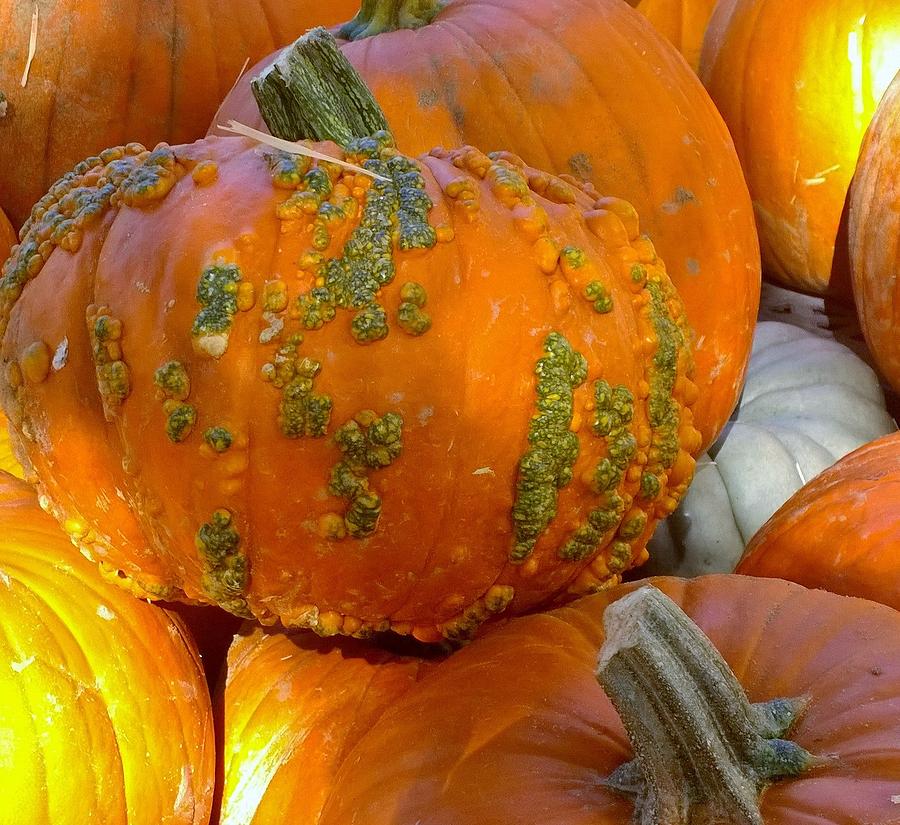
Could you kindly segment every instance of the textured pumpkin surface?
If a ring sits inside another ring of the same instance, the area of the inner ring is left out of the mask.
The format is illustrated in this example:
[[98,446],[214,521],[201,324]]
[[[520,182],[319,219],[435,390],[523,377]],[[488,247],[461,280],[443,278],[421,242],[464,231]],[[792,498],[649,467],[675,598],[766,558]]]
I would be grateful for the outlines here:
[[708,24],[718,0],[627,0],[633,6],[653,24],[654,28],[666,37],[685,58],[694,71],[698,70],[703,39]]
[[214,749],[211,705],[195,649],[182,623],[165,611],[135,599],[100,578],[96,566],[76,552],[53,520],[42,512],[32,488],[0,472],[0,709],[0,729],[4,755],[0,763],[0,781],[6,796],[0,822],[64,825],[94,822],[115,825],[204,825],[209,821],[214,783]]
[[[56,179],[84,157],[126,140],[183,142],[202,136],[222,96],[230,89],[247,58],[253,62],[317,24],[337,22],[354,13],[360,4],[351,0],[177,0],[167,3],[120,0],[113,2],[77,2],[69,0],[0,0],[0,29],[3,33],[3,47],[0,51],[0,91],[6,96],[6,111],[0,118],[0,208],[4,208],[17,228],[27,217],[31,207]],[[21,83],[28,56],[34,9],[38,11],[36,48],[24,88]]]
[[222,784],[219,818],[220,825],[265,825],[283,821],[316,822],[334,787],[335,775],[355,745],[390,706],[415,685],[434,665],[421,659],[396,655],[355,640],[325,641],[303,631],[272,633],[248,625],[242,634],[236,637],[228,652],[226,681],[215,702],[223,733],[217,746]]
[[736,571],[748,575],[782,578],[838,593],[863,597],[900,609],[900,558],[897,550],[900,539],[900,521],[897,516],[900,487],[900,434],[893,433],[860,448],[811,481],[788,500],[749,542],[746,553]]
[[[592,196],[558,178],[468,148],[421,157],[419,165],[371,141],[349,156],[391,176],[385,184],[329,164],[314,167],[238,138],[214,138],[179,148],[110,150],[96,168],[86,163],[40,205],[0,284],[4,401],[38,481],[70,535],[148,595],[215,602],[240,615],[351,634],[387,628],[423,636],[464,635],[494,611],[528,609],[555,594],[600,587],[640,560],[655,519],[673,510],[691,475],[699,440],[688,409],[695,397],[681,303],[628,203]],[[61,211],[94,212],[91,224],[63,235],[56,248],[36,244]]]
[[651,556],[647,569],[655,574],[682,575],[732,571],[742,556],[746,543],[789,497],[815,476],[858,447],[896,429],[874,371],[849,349],[838,342],[787,323],[764,322],[758,323],[745,386],[736,413],[707,455],[699,458],[694,480],[677,510],[658,529],[648,547]]
[[[619,716],[593,676],[603,638],[602,615],[607,605],[631,590],[623,586],[547,613],[519,617],[481,637],[422,676],[407,662],[395,661],[382,677],[382,661],[364,662],[357,653],[339,657],[260,633],[238,642],[230,660],[234,673],[224,691],[226,776],[276,774],[271,800],[287,800],[282,789],[292,781],[306,785],[309,770],[317,770],[317,749],[335,723],[322,709],[324,694],[335,696],[335,713],[354,733],[329,750],[329,755],[347,743],[336,765],[330,759],[315,798],[323,810],[318,819],[299,800],[282,809],[287,818],[330,825],[420,823],[431,825],[487,825],[541,821],[581,825],[629,822],[631,803],[604,787],[600,780],[632,756]],[[885,825],[896,821],[895,791],[900,757],[900,615],[882,605],[805,589],[789,582],[732,576],[710,576],[692,580],[656,579],[652,582],[677,602],[710,638],[736,674],[752,702],[806,694],[810,703],[789,737],[815,754],[837,754],[838,758],[794,780],[775,783],[763,792],[761,808],[766,825],[829,825],[854,822]],[[223,823],[266,823],[267,793],[258,803],[244,795],[245,807],[225,808]],[[365,694],[349,713],[346,700],[363,692],[358,685],[390,679],[390,707],[382,711],[385,690]],[[288,758],[281,756],[291,735],[297,745]],[[234,747],[238,737],[255,747]],[[309,719],[305,740],[298,733]]]
[[862,138],[879,100],[897,70],[900,47],[900,6],[893,0],[812,0],[788,5],[767,0],[723,0],[716,7],[704,43],[700,75],[730,129],[746,175],[758,223],[764,270],[785,284],[817,293],[848,288],[845,253],[834,255],[848,188],[855,168]]
[[900,391],[900,325],[897,275],[900,271],[900,73],[898,73],[882,99],[866,135],[852,185],[849,222],[850,230],[850,256],[854,298],[865,338],[879,369],[895,389]]
[[[412,153],[426,152],[433,146],[469,143],[487,151],[503,149],[515,152],[535,167],[592,181],[600,191],[632,202],[685,302],[691,327],[695,330],[695,379],[701,392],[694,412],[705,446],[712,442],[734,408],[746,365],[759,298],[758,244],[747,190],[728,132],[697,78],[643,18],[618,0],[449,0],[430,24],[417,29],[388,32],[345,45],[342,49],[374,93],[402,150]],[[260,119],[248,83],[271,58],[251,69],[222,106],[217,123],[231,118],[261,127]]]

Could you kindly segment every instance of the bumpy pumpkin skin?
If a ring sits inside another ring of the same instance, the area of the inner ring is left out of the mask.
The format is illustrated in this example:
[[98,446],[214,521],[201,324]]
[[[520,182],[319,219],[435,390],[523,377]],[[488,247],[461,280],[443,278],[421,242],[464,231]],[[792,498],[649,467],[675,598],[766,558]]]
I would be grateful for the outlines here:
[[0,765],[0,782],[7,796],[2,821],[72,825],[93,821],[118,825],[205,825],[209,821],[214,785],[214,747],[211,703],[194,646],[184,626],[170,613],[138,600],[102,580],[95,566],[73,549],[53,519],[41,511],[35,492],[22,482],[0,472],[0,720],[7,749]]
[[879,100],[897,70],[897,54],[900,47],[900,6],[893,0],[815,0],[789,4],[752,0],[723,0],[716,6],[704,43],[699,74],[730,128],[745,173],[757,218],[764,271],[790,287],[819,294],[850,291],[845,248],[837,241],[847,194],[862,139]]
[[[332,164],[310,170],[240,138],[214,138],[179,148],[111,150],[95,169],[86,163],[42,201],[0,284],[4,402],[35,476],[69,534],[147,595],[215,602],[238,614],[333,633],[365,634],[389,627],[426,638],[465,635],[494,612],[527,610],[551,596],[607,585],[643,557],[654,520],[673,511],[690,478],[699,441],[688,407],[696,397],[681,304],[629,204],[592,195],[509,157],[490,158],[473,149],[370,162],[394,175],[385,199],[401,185],[405,212],[368,193],[373,181],[364,175],[344,174]],[[91,210],[106,196],[89,225],[61,224],[59,245],[36,243],[64,209]],[[361,222],[396,221],[389,233],[366,240]]]
[[850,231],[850,257],[854,298],[865,339],[880,370],[895,389],[900,391],[900,344],[894,308],[898,299],[897,275],[900,271],[900,73],[898,73],[880,102],[866,135],[852,185],[849,221]]
[[[385,32],[342,46],[346,55],[374,93],[402,150],[416,155],[434,146],[472,144],[486,151],[503,149],[515,152],[535,167],[592,181],[599,191],[632,202],[685,302],[690,325],[695,331],[695,380],[701,392],[693,413],[706,447],[715,439],[734,407],[744,375],[759,299],[759,249],[747,188],[727,129],[699,82],[659,34],[620,0],[449,0],[431,23],[413,31]],[[223,103],[216,123],[232,119],[263,126],[248,83],[271,59],[252,68]]]
[[[84,157],[133,138],[152,146],[159,141],[184,142],[202,136],[222,96],[230,89],[247,58],[251,63],[317,24],[337,23],[355,12],[359,4],[353,0],[218,0],[175,0],[171,3],[118,0],[114,3],[85,3],[72,0],[0,0],[0,31],[4,32],[0,61],[0,90],[6,97],[6,113],[0,119],[0,207],[6,210],[17,228],[25,221],[32,206],[56,179]],[[27,60],[34,8],[39,9],[36,50],[24,89],[20,83]]]
[[813,587],[869,599],[900,609],[900,577],[897,548],[900,541],[900,524],[897,517],[897,503],[900,492],[900,434],[893,433],[856,450],[802,488],[784,504],[751,540],[736,572],[748,575],[783,578]]
[[[631,803],[598,781],[633,756],[620,720],[593,674],[603,639],[602,616],[606,606],[632,589],[619,587],[551,612],[520,617],[482,636],[406,688],[360,737],[329,780],[321,818],[307,817],[323,825],[421,823],[432,825],[476,825],[544,821],[580,825],[620,825],[630,820]],[[897,818],[892,801],[900,756],[900,616],[881,605],[805,589],[789,582],[733,576],[710,576],[691,580],[655,579],[651,582],[677,602],[710,638],[734,671],[752,702],[808,694],[810,702],[789,737],[816,754],[838,754],[839,758],[796,779],[772,784],[762,795],[761,810],[766,824],[858,822],[887,825]],[[251,709],[259,710],[240,733],[265,751],[234,749],[238,728],[226,738],[226,759],[234,777],[272,756],[279,783],[300,782],[315,760],[319,736],[335,723],[327,717],[309,728],[309,752],[301,740],[291,762],[280,759],[282,732],[292,730],[321,709],[321,695],[310,695],[307,712],[303,675],[313,670],[315,652],[263,635],[240,642],[236,674],[223,693],[226,731],[230,714],[242,724]],[[350,655],[329,670],[327,693],[336,694],[339,714],[345,693],[352,692],[365,664]],[[240,816],[222,823],[266,823],[248,804]],[[364,696],[352,721],[372,713]],[[291,657],[279,666],[270,650]],[[272,666],[285,679],[269,680]],[[372,673],[385,665],[369,664]]]
[[718,0],[627,0],[633,6],[653,24],[654,28],[669,40],[685,58],[694,71],[698,71],[703,40],[706,29]]

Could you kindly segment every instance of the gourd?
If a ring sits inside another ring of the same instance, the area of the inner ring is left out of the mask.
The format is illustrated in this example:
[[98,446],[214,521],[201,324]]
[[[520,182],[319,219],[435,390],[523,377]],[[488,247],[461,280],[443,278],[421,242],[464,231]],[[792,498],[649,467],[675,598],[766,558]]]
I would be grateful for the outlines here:
[[[4,34],[0,55],[0,204],[17,228],[25,221],[31,208],[55,180],[87,156],[132,139],[152,146],[160,141],[183,142],[202,136],[222,96],[232,87],[246,59],[253,62],[317,24],[337,23],[359,7],[355,0],[223,0],[176,0],[166,3],[129,0],[78,2],[71,0],[0,0],[0,31]],[[34,36],[33,59],[28,58]]]
[[699,74],[729,127],[745,173],[757,218],[764,272],[789,287],[818,294],[833,293],[849,294],[845,202],[864,133],[880,98],[898,69],[897,53],[900,48],[900,6],[893,0],[814,0],[790,4],[751,0],[721,0],[715,8],[704,41]]
[[871,599],[900,610],[900,577],[897,548],[900,537],[900,523],[897,518],[897,494],[900,487],[900,433],[891,433],[855,450],[796,492],[761,528],[750,541],[736,571],[748,575],[782,578],[838,593]]
[[718,0],[627,0],[631,5],[651,22],[656,30],[666,37],[680,52],[694,71],[698,70],[703,39],[709,21]]
[[[69,535],[140,596],[215,603],[235,614],[333,634],[366,635],[389,628],[428,640],[465,637],[493,614],[525,611],[548,599],[607,586],[640,561],[656,519],[673,511],[691,476],[700,441],[689,410],[696,397],[682,303],[630,205],[527,166],[513,154],[442,148],[413,161],[380,135],[313,147],[334,160],[316,161],[230,136],[148,151],[136,144],[113,148],[80,165],[35,208],[0,282],[2,398],[31,475]],[[317,108],[323,120],[365,91],[348,80]],[[52,249],[40,241],[53,226]]]
[[850,236],[850,257],[854,297],[860,323],[866,342],[879,369],[895,390],[900,390],[900,349],[894,311],[897,288],[897,274],[900,270],[900,73],[898,73],[883,97],[867,131],[851,189],[849,218]]
[[645,572],[688,576],[714,572],[732,572],[753,535],[788,498],[838,459],[870,440],[896,430],[874,371],[840,342],[786,323],[770,321],[758,323],[743,395],[732,420],[707,455],[699,458],[695,477],[678,510],[660,525],[649,545],[650,559]]
[[182,623],[172,614],[134,598],[102,579],[95,565],[78,553],[51,518],[41,511],[34,490],[5,473],[0,473],[0,712],[4,758],[0,762],[0,782],[6,797],[0,819],[5,823],[49,823],[67,825],[95,822],[111,825],[207,825],[213,796],[215,754],[211,705],[194,645]]
[[[220,757],[224,779],[221,825],[264,825],[276,809],[285,820],[340,825],[354,820],[373,825],[422,822],[431,825],[466,825],[543,821],[582,825],[620,825],[631,820],[664,825],[703,821],[797,825],[855,822],[888,825],[896,820],[895,792],[900,742],[900,615],[884,606],[775,580],[736,576],[707,576],[692,580],[654,579],[642,589],[621,586],[546,613],[517,617],[422,673],[410,659],[362,656],[358,650],[318,650],[299,639],[258,632],[236,642],[230,655],[230,676],[217,702],[225,728]],[[692,627],[689,616],[715,648]]]
[[[632,202],[684,301],[694,338],[695,378],[699,390],[694,419],[707,447],[725,424],[736,403],[747,362],[759,298],[759,250],[749,197],[729,133],[698,79],[647,21],[619,0],[366,0],[355,20],[335,31],[347,41],[341,49],[375,94],[401,150],[416,155],[437,146],[475,145],[485,151],[511,150],[532,166],[593,183],[598,191]],[[275,53],[250,69],[223,103],[213,126],[234,119],[262,129],[264,125],[251,92],[251,80],[280,56],[289,63],[288,53]]]

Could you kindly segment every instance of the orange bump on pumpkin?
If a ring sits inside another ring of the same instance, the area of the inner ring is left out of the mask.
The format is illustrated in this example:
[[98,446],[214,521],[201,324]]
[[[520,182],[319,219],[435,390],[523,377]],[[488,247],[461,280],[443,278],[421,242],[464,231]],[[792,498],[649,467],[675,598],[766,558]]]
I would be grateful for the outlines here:
[[[384,135],[351,146],[347,160],[374,164],[391,182],[342,187],[342,168],[270,150],[240,138],[214,138],[181,147],[129,147],[114,160],[88,159],[38,203],[0,280],[0,325],[5,376],[18,369],[31,342],[68,343],[67,363],[40,383],[4,381],[2,398],[34,476],[57,518],[80,525],[73,537],[128,585],[147,595],[214,602],[239,615],[361,636],[395,625],[425,639],[466,637],[484,620],[501,611],[522,612],[568,590],[593,559],[608,557],[605,587],[638,559],[658,512],[666,512],[687,486],[685,442],[700,443],[685,396],[692,364],[681,303],[655,254],[643,267],[646,302],[632,304],[633,282],[622,262],[633,227],[625,229],[614,211],[606,211],[601,237],[584,220],[597,195],[547,175],[549,200],[528,189],[529,169],[469,147],[408,160],[386,144]],[[548,279],[535,259],[532,233],[515,228],[516,210],[523,205],[547,213],[542,238],[567,254]],[[481,205],[466,221],[442,190],[462,174]],[[600,277],[612,301],[608,313],[579,298],[591,279]],[[200,197],[188,169],[212,161],[219,171]],[[302,194],[317,210],[281,219],[278,207]],[[616,533],[632,505],[647,514],[645,523]],[[573,433],[573,416],[592,399],[596,408]],[[70,227],[81,227],[78,250],[61,248]],[[572,287],[573,300],[553,302],[560,282]],[[649,449],[638,451],[636,434],[649,433]],[[440,241],[434,226],[452,227]],[[334,143],[318,147],[337,156]]]
[[207,825],[210,816],[214,781],[213,711],[196,650],[183,623],[173,614],[139,600],[103,581],[96,567],[71,546],[54,521],[42,512],[32,488],[0,472],[0,700],[4,756],[0,763],[0,782],[6,795],[2,817],[6,822],[69,825],[92,822],[114,825]]

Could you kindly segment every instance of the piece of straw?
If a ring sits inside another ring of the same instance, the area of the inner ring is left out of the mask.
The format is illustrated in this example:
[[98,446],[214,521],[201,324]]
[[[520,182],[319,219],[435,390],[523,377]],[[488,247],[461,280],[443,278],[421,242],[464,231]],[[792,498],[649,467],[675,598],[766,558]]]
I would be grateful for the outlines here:
[[36,53],[38,22],[39,11],[36,3],[33,11],[28,53],[21,81],[21,87],[24,88],[27,83],[31,65]]
[[227,125],[217,124],[217,128],[227,132],[243,135],[259,142],[292,154],[305,156],[332,163],[355,172],[369,176],[375,179],[388,182],[389,179],[364,168],[330,156],[312,149],[299,142],[293,142],[278,138],[233,120],[229,120]]

